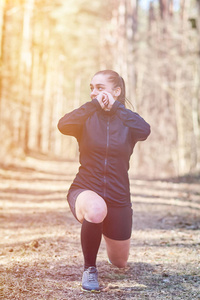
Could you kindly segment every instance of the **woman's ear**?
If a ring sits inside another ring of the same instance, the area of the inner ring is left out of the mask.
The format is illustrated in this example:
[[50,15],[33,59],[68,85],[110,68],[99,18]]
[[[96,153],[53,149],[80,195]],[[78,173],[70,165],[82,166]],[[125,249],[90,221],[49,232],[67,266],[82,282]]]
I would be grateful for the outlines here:
[[117,87],[114,92],[114,94],[117,98],[121,93],[121,88],[119,87]]

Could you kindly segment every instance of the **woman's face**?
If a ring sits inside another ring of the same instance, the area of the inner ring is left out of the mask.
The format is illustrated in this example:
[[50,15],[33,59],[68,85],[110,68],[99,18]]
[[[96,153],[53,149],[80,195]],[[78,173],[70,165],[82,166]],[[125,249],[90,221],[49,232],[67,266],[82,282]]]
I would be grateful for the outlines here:
[[108,76],[106,75],[100,74],[96,74],[92,79],[90,85],[91,92],[90,96],[92,100],[93,99],[96,98],[98,94],[104,91],[105,91],[111,94],[116,101],[116,96],[114,94],[114,88],[113,83],[108,80]]

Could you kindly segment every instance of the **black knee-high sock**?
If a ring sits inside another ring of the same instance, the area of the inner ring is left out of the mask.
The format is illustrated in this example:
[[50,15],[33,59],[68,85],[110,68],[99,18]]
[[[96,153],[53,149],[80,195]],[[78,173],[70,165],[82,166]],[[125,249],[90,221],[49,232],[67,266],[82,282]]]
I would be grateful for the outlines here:
[[93,223],[89,222],[84,219],[81,230],[81,241],[82,249],[84,257],[84,268],[85,270],[91,266],[95,266],[96,268],[96,259],[101,240],[103,223]]

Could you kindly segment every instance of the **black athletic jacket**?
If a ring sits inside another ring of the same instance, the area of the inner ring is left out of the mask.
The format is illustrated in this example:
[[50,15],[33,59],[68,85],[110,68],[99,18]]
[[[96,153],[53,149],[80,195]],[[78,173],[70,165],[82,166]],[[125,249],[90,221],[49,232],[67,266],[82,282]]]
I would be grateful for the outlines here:
[[119,101],[115,101],[110,111],[104,111],[96,98],[91,101],[86,103],[79,108],[72,111],[61,118],[58,124],[58,128],[60,132],[66,135],[70,135],[76,137],[79,145],[80,157],[80,165],[79,170],[71,186],[70,190],[80,188],[92,190],[99,194],[110,206],[125,206],[130,205],[130,196],[128,172],[129,166],[129,160],[136,142],[145,140],[150,133],[150,126],[138,114],[127,109]]

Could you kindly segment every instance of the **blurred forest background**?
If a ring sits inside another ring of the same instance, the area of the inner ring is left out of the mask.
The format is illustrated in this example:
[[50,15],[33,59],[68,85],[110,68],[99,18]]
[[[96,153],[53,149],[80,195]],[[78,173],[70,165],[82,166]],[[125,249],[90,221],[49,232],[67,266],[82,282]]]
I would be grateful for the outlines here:
[[0,159],[1,164],[16,158],[25,160],[29,156],[37,156],[47,159],[78,160],[78,151],[75,138],[62,136],[57,129],[58,120],[67,112],[90,100],[89,83],[94,73],[101,69],[114,69],[124,77],[127,85],[127,97],[137,112],[142,115],[151,126],[152,132],[148,140],[136,146],[135,153],[131,162],[135,174],[141,174],[151,177],[178,176],[189,174],[199,174],[200,168],[200,0],[161,0],[157,1],[131,0],[109,0],[105,1],[95,0],[56,0],[52,1],[42,0],[0,0],[0,54],[1,66],[0,89],[0,134],[1,138]]

